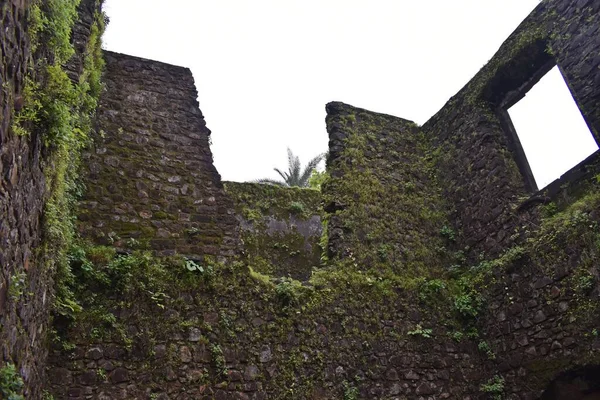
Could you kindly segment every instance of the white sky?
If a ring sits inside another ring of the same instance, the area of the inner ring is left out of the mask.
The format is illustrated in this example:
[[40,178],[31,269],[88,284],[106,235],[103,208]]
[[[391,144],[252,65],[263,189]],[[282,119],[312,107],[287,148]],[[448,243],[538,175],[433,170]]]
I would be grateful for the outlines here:
[[303,163],[327,149],[327,135],[325,127],[325,103],[335,100],[424,123],[490,59],[502,43],[540,1],[536,0],[452,0],[406,1],[390,0],[147,0],[106,0],[105,8],[110,20],[104,40],[106,49],[189,67],[193,72],[199,94],[200,107],[212,132],[212,149],[216,166],[224,180],[246,181],[265,177],[278,178],[272,167],[287,169],[287,146],[299,155]]
[[598,147],[569,90],[558,67],[554,67],[527,93],[525,97],[508,110],[512,121],[538,186],[541,189],[596,151]]

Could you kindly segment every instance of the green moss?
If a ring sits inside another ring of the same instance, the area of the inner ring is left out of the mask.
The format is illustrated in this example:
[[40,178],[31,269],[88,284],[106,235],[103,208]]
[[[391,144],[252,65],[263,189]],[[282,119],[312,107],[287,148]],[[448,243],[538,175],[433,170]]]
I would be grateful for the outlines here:
[[104,17],[97,13],[91,28],[91,33],[84,57],[83,71],[78,82],[74,84],[68,76],[64,66],[75,53],[70,40],[71,31],[77,15],[78,0],[61,1],[57,0],[42,2],[38,0],[29,5],[29,19],[28,32],[33,48],[38,51],[39,58],[35,69],[29,71],[25,87],[25,105],[22,111],[16,115],[13,126],[20,132],[31,131],[41,134],[46,150],[44,165],[47,187],[47,201],[45,207],[43,221],[44,241],[42,247],[43,257],[47,260],[46,273],[56,275],[57,291],[55,306],[57,313],[72,314],[77,309],[67,285],[72,279],[67,260],[67,250],[73,238],[73,207],[80,190],[77,179],[80,151],[88,144],[92,118],[101,89],[100,76],[103,65],[100,39],[104,26]]
[[274,288],[274,285],[271,280],[271,276],[255,271],[253,267],[249,267],[250,275],[250,276],[258,282],[268,287],[270,287]]
[[155,236],[155,229],[149,226],[138,226],[138,228],[142,234],[144,238],[150,238]]
[[[600,257],[600,223],[595,215],[600,204],[600,192],[594,188],[567,207],[548,216],[543,219],[540,229],[529,237],[527,244],[533,262],[541,266],[545,274],[552,276],[557,273],[558,267],[569,272],[566,282],[566,292],[574,301],[570,309],[571,316],[577,318],[579,323],[589,320],[591,315],[598,309],[598,305],[590,296],[590,290],[596,285],[595,281],[597,261]],[[569,257],[563,249],[569,249],[570,254],[576,254],[577,258]]]
[[[317,244],[318,236],[308,240],[294,228],[287,232],[279,232],[270,234],[264,230],[245,231],[241,233],[249,263],[259,272],[276,276],[310,276],[310,272],[312,268],[318,266],[320,255],[320,249]],[[311,248],[311,252],[306,249],[307,246]]]
[[[381,114],[360,112],[356,122],[349,124],[345,115],[358,113],[357,109],[347,106],[338,114],[328,116],[328,126],[344,126],[345,139],[342,152],[327,166],[333,175],[323,187],[324,204],[337,210],[329,218],[339,226],[329,226],[330,237],[328,241],[337,257],[349,256],[355,260],[349,266],[376,276],[398,282],[405,281],[404,286],[411,286],[413,280],[425,276],[440,274],[445,255],[443,240],[431,240],[447,222],[445,207],[440,189],[436,182],[432,148],[420,130],[408,121]],[[336,236],[334,242],[331,236],[332,231]]]
[[551,380],[555,379],[560,372],[567,371],[572,365],[572,361],[564,358],[545,358],[543,359],[536,360],[526,363],[524,366],[530,373],[532,385],[540,389],[545,388]]
[[297,306],[300,304],[300,300],[303,295],[305,291],[310,290],[310,288],[304,287],[299,281],[289,278],[283,278],[275,287],[275,292],[280,303],[285,307],[293,306]]
[[140,231],[141,226],[137,223],[118,221],[120,222],[115,222],[112,224],[113,228],[116,228],[121,234],[125,235],[132,232],[136,232]]
[[517,56],[524,56],[524,52],[536,44],[547,39],[549,34],[543,23],[539,22],[526,27],[523,27],[519,30],[505,42],[496,55],[490,61],[474,78],[468,85],[466,95],[466,99],[469,104],[474,105],[480,101],[493,77],[497,77],[502,68],[514,61]]
[[210,344],[209,348],[211,354],[213,366],[216,370],[218,374],[222,376],[226,376],[228,370],[225,364],[225,359],[221,347],[217,344]]
[[298,201],[294,201],[289,204],[288,208],[291,214],[296,215],[301,215],[305,213],[306,211],[305,206],[302,202]]
[[153,218],[160,220],[165,219],[167,219],[169,215],[165,212],[161,211],[157,211],[153,213]]
[[[127,350],[152,349],[152,343],[171,343],[174,337],[186,337],[190,329],[199,329],[202,338],[198,345],[205,345],[211,357],[211,368],[201,376],[206,385],[220,385],[225,379],[219,354],[226,354],[226,350],[242,351],[249,346],[260,348],[266,343],[287,343],[285,352],[278,351],[275,346],[271,347],[273,362],[277,367],[277,378],[258,377],[268,391],[272,391],[274,398],[307,397],[315,387],[323,385],[325,366],[337,362],[337,342],[331,344],[332,352],[325,357],[320,351],[322,337],[310,321],[318,321],[328,327],[339,322],[343,329],[335,335],[350,346],[342,351],[344,361],[352,364],[369,363],[363,357],[363,346],[383,340],[399,340],[399,332],[390,331],[382,321],[393,321],[400,304],[406,301],[407,293],[398,291],[396,282],[345,268],[341,265],[330,265],[331,271],[322,270],[315,274],[308,285],[289,279],[273,279],[239,263],[214,264],[215,277],[210,284],[185,268],[184,259],[176,257],[157,258],[140,251],[121,257],[109,248],[83,245],[81,253],[73,257],[72,267],[76,278],[73,289],[84,309],[69,327],[70,336],[86,342],[111,342]],[[163,372],[150,358],[138,361],[149,364],[143,369],[158,379]],[[178,346],[174,343],[165,363],[176,365],[179,361]],[[202,322],[202,313],[218,314],[218,323]],[[266,320],[259,327],[247,322],[253,315]],[[166,310],[177,310],[176,316],[165,317]],[[138,327],[138,333],[128,332],[129,325]],[[289,342],[290,334],[298,338],[296,345]],[[335,389],[342,393],[342,382],[337,382]]]
[[[289,276],[301,279],[308,279],[312,268],[318,265],[321,253],[318,236],[303,236],[295,225],[315,216],[320,217],[322,213],[319,192],[314,190],[297,188],[287,188],[251,183],[239,183],[227,182],[225,186],[228,194],[233,199],[236,210],[245,220],[248,224],[242,230],[241,234],[249,263],[257,272],[273,276]],[[271,224],[276,224],[284,228],[271,229]]]
[[253,222],[259,222],[263,217],[263,216],[260,210],[253,209],[247,208],[246,207],[242,209],[242,214],[248,221]]
[[[313,215],[319,215],[321,212],[321,197],[318,191],[310,189],[294,187],[289,188],[255,183],[248,183],[226,182],[224,184],[226,193],[232,198],[237,213],[245,217],[250,221],[259,221],[262,216],[269,215],[282,220],[288,219],[292,214],[301,219],[306,219]],[[297,209],[302,207],[302,211]]]

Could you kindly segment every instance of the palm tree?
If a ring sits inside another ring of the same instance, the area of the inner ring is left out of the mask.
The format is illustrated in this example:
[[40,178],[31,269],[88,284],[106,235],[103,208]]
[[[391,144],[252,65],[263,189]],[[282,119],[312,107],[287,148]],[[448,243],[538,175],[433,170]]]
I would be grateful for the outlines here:
[[301,164],[298,156],[295,156],[289,148],[287,149],[288,155],[288,172],[283,172],[277,168],[273,169],[284,179],[281,181],[267,178],[258,180],[255,182],[274,185],[292,187],[292,186],[303,187],[308,187],[308,181],[313,171],[316,167],[324,158],[326,154],[320,154],[310,160],[304,169],[301,168]]

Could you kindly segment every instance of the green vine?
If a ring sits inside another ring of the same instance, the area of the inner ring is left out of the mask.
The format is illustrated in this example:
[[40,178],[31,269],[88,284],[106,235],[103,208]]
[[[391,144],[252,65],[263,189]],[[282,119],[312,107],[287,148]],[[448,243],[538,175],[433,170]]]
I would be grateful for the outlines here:
[[73,81],[64,65],[74,60],[75,50],[71,42],[71,32],[77,18],[80,0],[36,0],[29,6],[28,31],[36,63],[30,68],[23,93],[24,107],[13,117],[12,130],[19,135],[28,135],[34,132],[40,135],[44,148],[44,159],[43,168],[46,180],[47,199],[43,219],[44,244],[42,250],[49,274],[56,273],[56,289],[55,310],[61,315],[72,315],[81,309],[74,300],[68,284],[72,277],[67,258],[67,253],[74,234],[74,219],[73,208],[81,189],[78,179],[79,159],[81,151],[89,144],[92,120],[102,88],[101,75],[104,64],[101,49],[101,37],[104,30],[105,18],[100,12],[96,12],[86,49],[83,55],[83,70],[77,81]]

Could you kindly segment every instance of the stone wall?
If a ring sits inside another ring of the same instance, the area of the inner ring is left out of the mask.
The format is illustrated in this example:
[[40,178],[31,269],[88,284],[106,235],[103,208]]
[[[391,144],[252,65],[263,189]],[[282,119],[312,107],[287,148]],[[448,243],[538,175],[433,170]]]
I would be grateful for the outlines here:
[[444,194],[455,206],[453,218],[464,242],[477,254],[483,251],[496,254],[513,244],[521,218],[513,212],[536,190],[525,157],[506,126],[505,110],[523,95],[523,89],[530,86],[557,62],[568,82],[569,86],[598,142],[600,129],[600,74],[598,53],[600,46],[597,33],[600,25],[598,15],[599,3],[592,1],[546,1],[541,3],[507,40],[488,64],[423,127],[427,136],[434,138],[442,153],[439,163],[440,176],[444,182]]
[[463,398],[478,394],[477,384],[482,378],[482,357],[471,342],[457,343],[446,334],[450,331],[436,322],[447,317],[435,306],[421,306],[415,293],[331,270],[314,274],[309,286],[284,282],[276,284],[252,273],[243,265],[213,265],[210,273],[190,271],[177,264],[148,268],[133,254],[117,263],[101,256],[107,249],[89,249],[86,270],[92,275],[126,265],[137,265],[128,271],[132,278],[113,276],[109,285],[87,278],[81,291],[86,311],[62,333],[63,340],[53,351],[50,369],[51,389],[56,398],[93,399],[302,399],[369,398],[385,399],[430,397],[437,398]]
[[312,189],[282,187],[255,183],[247,183],[225,182],[226,194],[234,201],[237,218],[241,227],[241,235],[245,253],[256,272],[276,277],[290,277],[304,281],[309,279],[314,268],[318,267],[321,262],[322,209],[320,192]]
[[36,135],[25,137],[18,136],[11,130],[12,118],[15,108],[21,107],[25,76],[30,63],[29,41],[26,29],[27,5],[23,2],[3,2],[1,9],[2,31],[0,35],[3,62],[0,68],[0,79],[3,87],[0,93],[0,106],[2,114],[0,121],[0,325],[0,365],[15,363],[28,388],[28,393],[38,394],[46,351],[41,340],[46,331],[50,280],[44,274],[35,252],[41,242],[40,221],[44,203],[45,183],[41,162],[41,139]]
[[486,66],[422,128],[440,150],[437,165],[445,197],[454,205],[452,219],[457,230],[457,248],[463,248],[472,269],[491,267],[493,271],[479,287],[485,301],[485,312],[477,317],[483,339],[495,355],[485,367],[488,375],[503,376],[509,398],[536,399],[555,377],[570,371],[576,371],[588,365],[599,365],[600,354],[596,328],[600,319],[598,308],[598,279],[596,241],[598,236],[597,215],[597,188],[598,156],[593,156],[542,191],[531,196],[535,190],[527,163],[506,122],[506,108],[518,101],[546,70],[558,63],[572,92],[597,141],[600,128],[598,104],[600,90],[599,45],[598,36],[600,3],[589,1],[547,1],[540,4],[508,39]]
[[[0,369],[14,363],[18,378],[23,380],[23,393],[26,398],[36,399],[41,398],[41,388],[44,381],[50,313],[50,307],[54,294],[54,270],[48,267],[48,255],[44,252],[48,237],[42,229],[46,202],[50,194],[47,184],[47,172],[54,167],[49,162],[54,150],[44,146],[42,138],[48,133],[26,120],[20,123],[29,133],[19,135],[15,129],[15,115],[22,111],[35,94],[25,92],[26,79],[42,81],[45,72],[39,70],[40,61],[50,53],[49,46],[41,37],[36,53],[32,54],[28,25],[32,2],[23,0],[1,2],[0,11],[1,26],[0,43],[2,62],[0,66],[0,108],[2,115],[0,119]],[[101,4],[94,0],[83,0],[78,10],[78,20],[86,20],[85,26],[79,27],[77,57],[82,59],[90,33],[90,26]],[[72,79],[78,79],[81,68],[72,68]],[[38,2],[44,13],[46,2]]]
[[116,242],[117,247],[124,247],[127,241],[135,240],[164,255],[178,253],[199,259],[206,255],[216,256],[233,255],[238,245],[238,224],[234,216],[232,203],[223,193],[220,177],[213,165],[209,142],[210,132],[198,107],[196,90],[190,69],[106,51],[105,93],[102,97],[97,116],[97,128],[99,135],[92,150],[85,157],[87,188],[79,213],[80,229],[83,234],[103,243]]
[[[373,114],[335,103],[327,107],[331,157],[328,166],[333,179],[325,191],[326,209],[331,212],[330,245],[334,252],[363,262],[366,268],[385,268],[386,260],[376,260],[382,249],[405,246],[415,254],[422,254],[417,246],[412,246],[397,235],[408,229],[413,239],[421,227],[422,240],[430,251],[444,246],[449,253],[430,258],[429,272],[439,272],[447,286],[438,295],[448,297],[450,307],[464,322],[463,333],[476,332],[470,339],[486,356],[476,388],[496,376],[504,382],[504,392],[509,398],[536,399],[557,376],[599,363],[600,353],[597,326],[600,321],[597,260],[597,188],[598,161],[595,155],[543,191],[530,197],[533,191],[526,161],[506,126],[506,107],[518,100],[553,64],[558,63],[590,127],[598,140],[598,94],[600,90],[598,48],[598,5],[591,2],[548,1],[541,4],[510,37],[491,61],[423,127],[425,139],[416,150],[410,146],[410,134],[404,133],[398,141],[383,149],[376,142],[385,143],[391,129],[363,122],[365,115]],[[372,241],[380,226],[400,210],[409,210],[417,204],[425,204],[430,211],[443,212],[433,218],[417,211],[397,219],[388,232]],[[415,179],[392,180],[411,170],[411,162],[426,174]],[[389,207],[386,198],[399,181],[409,186],[391,196],[396,207]],[[413,182],[422,182],[427,189],[418,186],[412,204],[405,195],[414,191]],[[409,263],[404,263],[401,282],[412,273]],[[353,191],[347,189],[355,174],[361,176]],[[435,225],[439,234],[452,240],[440,243],[436,236]],[[362,143],[352,139],[357,133],[369,139]],[[439,202],[436,190],[439,186],[446,202]],[[403,155],[400,167],[393,164],[399,154]],[[363,195],[365,188],[371,189],[370,198]],[[371,190],[384,181],[383,190]],[[414,215],[422,217],[411,225]]]
[[439,250],[445,241],[440,232],[447,222],[445,205],[442,198],[427,141],[422,132],[413,122],[387,115],[372,112],[336,102],[327,105],[327,126],[330,150],[327,166],[331,179],[323,186],[325,209],[329,214],[328,219],[329,255],[334,258],[353,258],[362,270],[378,273],[390,272],[409,278],[434,275],[444,256]]
[[[331,258],[308,276],[312,261],[296,276],[306,281],[272,279],[261,271],[257,256],[278,256],[248,245],[249,257],[240,262],[189,264],[176,258],[159,260],[138,252],[119,257],[109,248],[88,247],[85,257],[73,264],[84,312],[71,324],[60,328],[61,341],[52,352],[49,387],[56,397],[161,399],[232,398],[248,399],[415,398],[426,396],[437,398],[461,398],[479,394],[479,384],[490,377],[484,373],[485,355],[477,350],[477,343],[470,340],[458,342],[450,335],[461,327],[460,321],[446,305],[449,300],[428,281],[442,275],[452,238],[442,234],[445,221],[444,204],[436,185],[430,149],[416,126],[410,122],[337,103],[328,106],[330,132],[338,133],[329,162],[332,179],[324,188],[329,220]],[[252,220],[295,220],[289,213],[301,210],[292,202],[301,200],[311,216],[317,208],[318,193],[256,185],[227,183],[227,192],[235,199],[242,226]],[[281,258],[271,274],[294,273]]]
[[600,290],[598,271],[598,253],[595,247],[599,234],[597,209],[598,186],[591,193],[560,213],[544,218],[540,228],[528,238],[523,257],[513,265],[496,268],[492,282],[486,290],[488,308],[481,318],[485,338],[497,356],[488,366],[488,370],[505,377],[507,392],[520,399],[535,399],[551,384],[552,380],[564,374],[600,364],[600,340],[597,329],[600,318]]
[[[257,247],[251,257],[220,262],[204,255],[226,254],[236,248],[238,220],[242,226],[291,208],[291,192],[267,193],[271,188],[231,183],[239,219],[235,221],[234,206],[222,190],[209,151],[208,134],[195,101],[195,91],[189,70],[108,52],[107,89],[97,123],[104,137],[88,157],[88,194],[80,209],[80,229],[103,244],[114,240],[117,248],[82,245],[72,257],[73,289],[84,309],[71,323],[56,326],[60,337],[51,350],[48,388],[57,398],[128,399],[329,399],[333,398],[426,399],[545,399],[580,375],[585,383],[600,363],[600,273],[598,269],[600,234],[600,184],[595,177],[599,160],[593,158],[570,175],[577,182],[562,182],[558,189],[530,196],[533,190],[522,155],[507,127],[502,110],[556,58],[563,69],[587,119],[597,135],[598,83],[597,53],[598,7],[593,1],[546,0],[522,24],[485,68],[422,128],[406,120],[337,103],[328,104],[327,129],[330,136],[329,181],[323,187],[328,257],[309,277],[307,264],[298,279],[274,279],[261,273],[257,260],[270,255]],[[153,252],[121,251],[146,240]],[[286,274],[292,271],[281,258],[269,260],[285,266],[269,273]],[[191,256],[158,258],[156,253],[170,255],[176,252]]]

